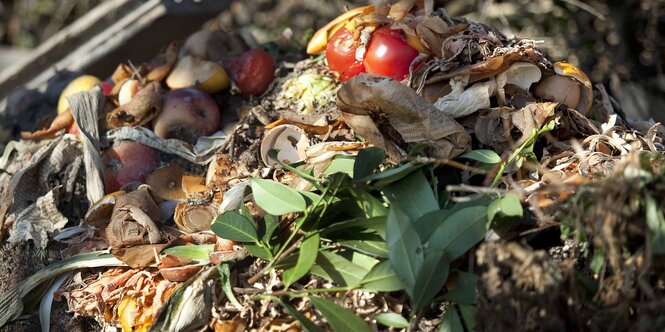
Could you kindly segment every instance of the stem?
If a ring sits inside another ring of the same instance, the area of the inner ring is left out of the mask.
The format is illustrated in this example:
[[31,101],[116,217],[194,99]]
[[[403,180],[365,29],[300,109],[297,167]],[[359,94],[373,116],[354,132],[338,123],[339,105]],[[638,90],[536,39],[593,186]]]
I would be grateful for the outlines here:
[[513,151],[506,162],[502,163],[493,180],[491,186],[493,188],[497,186],[508,164],[512,163],[526,147],[532,144],[539,135],[539,131],[534,130],[534,132],[528,137],[526,141],[521,144],[515,151]]
[[286,295],[290,297],[302,297],[306,296],[310,294],[325,293],[329,293],[344,292],[354,289],[350,287],[335,287],[333,288],[327,288],[309,289],[297,291],[293,291],[282,290],[270,293],[269,295],[280,297]]

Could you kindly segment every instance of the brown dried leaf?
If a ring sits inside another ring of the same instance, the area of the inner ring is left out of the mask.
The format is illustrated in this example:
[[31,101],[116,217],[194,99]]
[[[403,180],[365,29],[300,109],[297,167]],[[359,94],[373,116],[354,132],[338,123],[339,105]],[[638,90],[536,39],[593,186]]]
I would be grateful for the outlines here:
[[163,90],[159,82],[153,81],[140,90],[128,103],[115,109],[107,115],[107,128],[117,128],[123,126],[135,126],[147,123],[157,116],[161,110]]
[[92,205],[88,210],[84,218],[85,223],[96,227],[99,229],[105,228],[107,225],[110,219],[118,197],[126,193],[123,191],[118,191],[106,195]]
[[111,253],[117,258],[133,268],[143,268],[155,261],[155,252],[159,253],[168,245],[164,243],[165,244],[147,244],[121,248],[111,248]]
[[534,130],[538,130],[550,119],[555,115],[561,104],[549,102],[545,103],[540,103],[530,104],[520,109],[499,108],[495,108],[485,111],[481,111],[475,122],[474,131],[477,138],[481,143],[487,146],[491,146],[498,153],[502,153],[505,149],[510,147],[513,129],[516,129],[523,135],[514,143],[519,145],[532,134]]
[[179,229],[186,233],[194,233],[202,231],[209,230],[212,222],[217,215],[217,210],[210,204],[198,204],[194,205],[187,202],[179,202],[175,209],[174,220]]
[[49,128],[35,131],[36,132],[21,132],[21,138],[27,140],[38,140],[48,138],[52,138],[55,134],[61,130],[70,128],[75,122],[72,114],[71,109],[68,108],[65,112],[59,114],[50,124]]
[[136,245],[149,244],[154,244],[163,240],[158,226],[154,221],[159,220],[160,212],[159,206],[149,188],[149,186],[142,186],[137,190],[118,197],[112,214],[110,222],[106,229],[106,233],[107,239],[111,248],[118,248]]
[[188,280],[199,272],[203,267],[202,265],[190,265],[186,266],[175,267],[165,268],[160,268],[159,273],[167,280],[174,282],[183,282]]
[[167,268],[178,267],[186,265],[192,262],[192,259],[184,257],[182,257],[170,254],[168,254],[160,256],[160,261],[158,265],[158,268],[163,269],[163,268]]
[[[361,74],[348,81],[338,92],[337,106],[344,112],[360,115],[383,114],[388,120],[390,124],[408,144],[419,142],[430,144],[433,148],[433,156],[441,158],[452,158],[463,152],[470,142],[470,138],[458,122],[439,111],[425,99],[417,94],[410,88],[393,79],[366,74]],[[372,144],[380,145],[371,141]],[[352,124],[347,122],[352,128]]]
[[119,84],[132,77],[133,73],[134,73],[132,69],[129,65],[124,63],[120,63],[116,68],[114,72],[111,77],[111,78],[114,83],[114,90],[116,86],[119,90]]
[[178,58],[178,54],[180,49],[180,42],[171,42],[167,47],[162,53],[155,58],[145,64],[145,68],[148,72],[145,77],[147,81],[161,81],[165,79],[176,63]]

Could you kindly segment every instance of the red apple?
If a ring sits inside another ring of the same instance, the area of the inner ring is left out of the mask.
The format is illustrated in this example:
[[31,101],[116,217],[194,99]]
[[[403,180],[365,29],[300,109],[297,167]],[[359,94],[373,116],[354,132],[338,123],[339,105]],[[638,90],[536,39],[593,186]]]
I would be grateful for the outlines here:
[[259,95],[267,90],[274,78],[275,62],[272,57],[268,52],[258,49],[251,49],[228,61],[225,66],[231,77],[243,94],[248,95]]
[[194,88],[184,88],[170,91],[165,97],[162,110],[156,119],[153,121],[154,131],[157,136],[164,138],[176,138],[194,144],[200,136],[205,136],[213,134],[219,129],[221,118],[219,107],[215,101],[207,94]]
[[125,185],[134,182],[144,182],[147,175],[159,166],[160,163],[157,151],[145,145],[132,141],[121,141],[115,143],[102,154],[102,160],[105,166],[104,175],[105,188],[107,193],[115,192]]
[[112,91],[114,86],[111,82],[103,81],[102,82],[98,84],[101,86],[102,90],[104,96],[108,96],[110,95]]

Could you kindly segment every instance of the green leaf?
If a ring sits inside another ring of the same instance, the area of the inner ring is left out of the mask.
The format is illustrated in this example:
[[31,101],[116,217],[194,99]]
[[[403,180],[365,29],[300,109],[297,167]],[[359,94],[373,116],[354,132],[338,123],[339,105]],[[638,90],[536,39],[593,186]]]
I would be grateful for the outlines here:
[[443,221],[455,212],[451,210],[436,210],[428,213],[422,216],[414,221],[414,226],[420,237],[423,242],[427,242],[433,231],[443,223]]
[[360,150],[356,157],[356,161],[354,165],[354,169],[353,174],[354,179],[360,179],[368,176],[372,174],[377,167],[381,165],[385,158],[385,150],[377,147],[371,147]]
[[597,248],[594,252],[591,261],[589,265],[590,269],[596,274],[600,273],[601,270],[606,261],[606,257],[602,248]]
[[321,199],[321,195],[315,193],[310,191],[301,190],[297,190],[297,192],[304,196],[307,205],[309,205],[313,204]]
[[363,190],[356,190],[349,188],[350,195],[354,198],[354,202],[363,213],[365,217],[369,218],[373,217],[386,216],[388,212],[388,209],[382,200]]
[[387,242],[389,250],[389,259],[392,266],[400,279],[406,283],[407,289],[412,288],[416,285],[416,277],[422,266],[424,257],[421,248],[421,240],[412,222],[404,213],[394,206],[391,206],[387,220]]
[[329,234],[334,234],[330,236],[332,237],[337,232],[350,229],[356,230],[357,229],[366,229],[374,231],[378,235],[385,240],[386,224],[387,217],[381,216],[382,217],[362,218],[356,218],[352,219],[333,224],[327,227],[321,231],[322,236],[326,236]]
[[227,211],[217,217],[211,226],[212,231],[218,236],[229,240],[241,242],[258,242],[258,237],[256,227],[253,220],[249,219],[235,211]]
[[209,261],[209,256],[210,252],[214,251],[214,244],[202,244],[200,245],[185,245],[172,247],[162,250],[161,254],[170,254],[175,256],[184,257],[201,262],[205,262]]
[[375,257],[351,250],[341,250],[337,252],[339,255],[348,259],[353,263],[357,265],[362,266],[367,272],[364,274],[366,275],[372,267],[381,262]]
[[363,279],[361,283],[361,287],[367,290],[379,292],[389,292],[401,290],[405,288],[405,284],[397,276],[395,271],[388,260],[386,260],[375,265],[372,269]]
[[223,291],[233,306],[240,310],[243,308],[233,293],[230,278],[230,271],[229,267],[227,263],[222,263],[216,266],[219,273]]
[[355,159],[346,157],[337,157],[332,160],[330,164],[323,172],[324,175],[331,175],[337,173],[343,173],[348,175],[353,178],[354,174],[354,167]]
[[461,320],[457,311],[454,306],[450,306],[446,308],[441,325],[438,332],[465,332]]
[[278,217],[270,214],[266,214],[259,222],[258,229],[258,235],[263,243],[269,244],[275,230],[279,227]]
[[415,220],[421,217],[425,214],[439,209],[439,205],[427,179],[424,175],[422,171],[418,170],[410,174],[404,178],[385,187],[383,192],[392,205],[396,206],[406,214],[411,220]]
[[421,268],[417,275],[415,286],[411,289],[406,289],[411,296],[414,306],[418,309],[422,308],[429,304],[434,297],[440,292],[448,277],[450,265],[450,261],[446,257],[444,251],[438,250],[427,250],[425,254],[424,260]]
[[375,317],[377,321],[383,325],[390,327],[399,328],[409,328],[409,322],[403,316],[393,312],[386,312],[380,314]]
[[477,150],[473,150],[464,154],[459,157],[462,158],[471,159],[487,164],[495,164],[501,162],[501,158],[494,150],[488,150],[481,149]]
[[362,183],[367,183],[375,181],[372,187],[379,190],[389,184],[399,180],[408,175],[412,172],[422,167],[425,164],[419,164],[412,162],[404,164],[385,170],[381,172],[370,175],[354,181]]
[[266,261],[270,261],[274,257],[272,252],[265,247],[254,244],[245,244],[244,247],[250,255],[261,259]]
[[349,227],[326,234],[326,238],[343,246],[349,247],[353,249],[373,256],[377,256],[382,258],[386,258],[388,253],[387,245],[385,241],[376,231],[367,229],[359,226],[354,227]]
[[504,197],[496,200],[491,203],[488,207],[487,213],[488,215],[488,221],[492,222],[497,214],[500,214],[507,217],[523,217],[523,209],[518,196],[514,194],[508,194]]
[[284,288],[288,288],[292,284],[304,276],[309,272],[316,260],[318,254],[320,237],[318,231],[306,237],[303,241],[298,254],[298,258],[295,266],[284,271],[283,278]]
[[475,331],[476,323],[475,316],[476,318],[477,307],[474,305],[461,305],[460,303],[459,307],[461,315],[465,325],[469,331]]
[[665,218],[662,211],[658,206],[657,202],[651,195],[647,195],[645,199],[646,210],[645,215],[648,228],[652,235],[651,241],[653,253],[656,255],[665,255]]
[[276,162],[286,170],[290,171],[294,173],[305,180],[311,183],[316,187],[320,189],[320,179],[313,176],[311,170],[302,170],[298,168],[291,165],[287,164],[282,161],[277,157],[279,150],[273,149],[268,152],[268,157]]
[[428,241],[429,248],[436,249],[445,251],[447,256],[451,261],[461,256],[483,239],[486,232],[487,208],[484,206],[476,206],[462,209],[449,216],[443,223],[434,230]]
[[388,250],[386,242],[382,240],[341,240],[336,242],[345,247],[350,248],[359,252],[381,258],[388,258]]
[[479,277],[473,273],[456,270],[451,277],[454,282],[452,288],[442,297],[446,300],[460,304],[476,304],[476,289],[479,281]]
[[317,297],[308,297],[308,298],[326,319],[333,329],[334,331],[341,332],[346,332],[350,331],[359,332],[371,332],[372,330],[363,319],[347,309],[329,300]]
[[306,331],[311,332],[324,332],[324,330],[316,325],[310,320],[304,316],[304,315],[289,304],[283,301],[279,298],[275,296],[267,295],[259,296],[259,299],[268,299],[279,304],[292,316],[298,320]]
[[368,273],[370,268],[368,268],[355,264],[343,257],[329,251],[320,251],[316,260],[316,264],[311,268],[311,273],[331,281],[342,287],[356,287]]
[[250,183],[254,196],[255,203],[268,213],[275,215],[281,215],[294,212],[303,212],[306,208],[306,202],[302,195],[295,190],[278,182],[267,180],[252,178]]

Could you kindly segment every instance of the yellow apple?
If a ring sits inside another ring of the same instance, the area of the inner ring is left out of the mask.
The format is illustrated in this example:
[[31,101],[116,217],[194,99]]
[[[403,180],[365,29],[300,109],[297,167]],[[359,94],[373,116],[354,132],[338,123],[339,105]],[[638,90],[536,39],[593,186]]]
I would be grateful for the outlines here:
[[87,91],[91,89],[101,82],[97,77],[90,75],[82,75],[71,81],[65,88],[61,94],[58,101],[57,110],[58,114],[63,113],[69,106],[67,99],[68,96],[78,92]]
[[171,89],[175,89],[193,87],[208,93],[215,93],[230,87],[230,79],[224,68],[215,62],[204,60],[188,55],[180,58],[175,67],[166,79],[166,83]]

